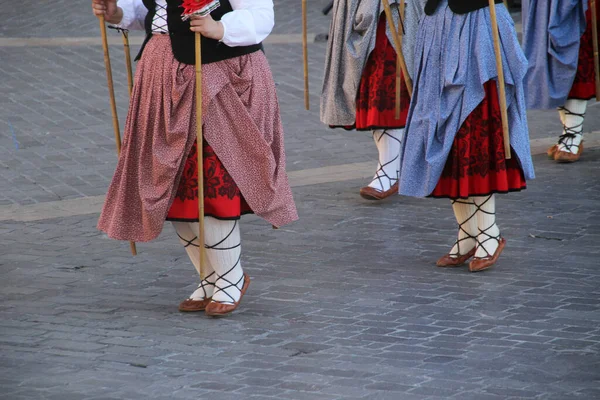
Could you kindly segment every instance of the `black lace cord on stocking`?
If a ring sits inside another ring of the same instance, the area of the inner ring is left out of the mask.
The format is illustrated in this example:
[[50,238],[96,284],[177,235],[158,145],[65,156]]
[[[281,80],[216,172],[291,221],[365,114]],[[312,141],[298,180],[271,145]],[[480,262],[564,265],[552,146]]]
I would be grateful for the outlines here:
[[[382,177],[386,177],[390,183],[390,188],[394,184],[399,181],[398,175],[399,171],[396,171],[396,177],[392,178],[385,172],[384,168],[399,159],[399,154],[396,157],[382,165],[382,164],[378,162],[378,167],[375,178],[373,180],[377,179],[381,188],[385,187],[382,181]],[[402,141],[387,133],[387,130],[384,130],[382,134],[377,141],[378,143],[385,135],[392,139],[397,141],[401,146],[401,142]]]
[[[475,218],[477,210],[463,221],[459,223],[459,231],[461,231],[467,236],[456,240],[455,244],[458,250],[454,253],[448,254],[452,257],[457,257],[467,254],[460,251],[461,242],[472,239],[477,240],[476,237],[471,235],[468,231],[464,229],[464,225],[471,220]],[[457,204],[470,205],[474,205],[477,207],[473,202],[471,202],[458,199],[456,200],[452,200],[452,205]]]
[[573,140],[579,135],[580,137],[582,134],[580,130],[583,126],[583,121],[586,113],[575,113],[564,107],[559,107],[559,110],[565,111],[565,117],[568,115],[572,116],[576,116],[582,118],[582,122],[580,124],[570,127],[563,124],[564,132],[566,132],[559,136],[558,144],[563,145],[567,151],[573,153],[572,148],[578,150],[574,153],[579,153],[579,145],[573,144]]
[[[494,227],[497,224],[495,223],[486,228],[482,230],[482,229],[478,228],[479,232],[488,237],[481,241],[477,237],[476,239],[478,247],[481,247],[486,254],[486,257],[476,257],[479,258],[483,258],[492,257],[494,254],[490,254],[484,246],[485,243],[491,240],[495,240],[499,243],[502,236],[493,236],[486,232]],[[488,198],[479,205],[475,204],[477,211],[475,212],[481,212],[487,215],[491,215],[495,216],[497,214],[494,212],[489,212],[482,209],[482,208],[493,196],[489,196]]]
[[[226,278],[225,277],[235,269],[240,264],[241,258],[241,253],[235,264],[226,272],[222,275],[217,275],[214,285],[215,287],[213,294],[213,303],[231,304],[235,303],[235,299],[225,290],[233,288],[239,291],[241,296],[241,291],[243,287],[244,275],[242,275],[238,281],[234,283]],[[241,246],[241,242],[231,247],[217,247],[226,241],[233,233],[237,227],[238,221],[236,220],[230,232],[219,242],[213,245],[204,245],[208,249],[222,251],[232,250]],[[222,301],[214,300],[214,295],[219,292],[222,292],[232,300],[230,301]],[[220,280],[224,280],[227,284],[221,287],[216,284]],[[241,282],[243,286],[239,286]]]
[[[205,286],[214,286],[216,285],[208,280],[211,276],[215,275],[215,272],[213,271],[201,281],[197,288],[201,288],[203,290],[205,300],[208,296],[208,295],[206,291]],[[181,241],[186,242],[184,245],[184,249],[190,246],[198,248],[198,245],[193,243],[195,241],[199,238],[196,236],[190,240],[188,240],[184,238],[177,232],[176,232]]]

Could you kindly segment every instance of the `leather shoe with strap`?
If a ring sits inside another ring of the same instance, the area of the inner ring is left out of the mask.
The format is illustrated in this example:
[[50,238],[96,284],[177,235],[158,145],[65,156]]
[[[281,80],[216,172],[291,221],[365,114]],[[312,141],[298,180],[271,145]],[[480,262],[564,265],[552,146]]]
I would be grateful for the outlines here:
[[244,295],[247,290],[250,283],[250,279],[248,275],[244,272],[244,282],[242,287],[240,291],[240,297],[237,301],[232,304],[218,302],[212,301],[207,305],[205,311],[206,315],[215,317],[219,316],[223,316],[229,314],[235,310],[239,305]]
[[188,298],[179,304],[179,311],[184,312],[195,312],[204,311],[211,300],[211,298],[207,298],[202,300],[195,300]]
[[495,264],[503,250],[507,241],[503,238],[500,238],[499,241],[498,246],[496,250],[492,256],[490,256],[479,258],[475,258],[470,262],[469,267],[470,272],[478,272],[486,270],[490,268]]
[[476,251],[475,247],[466,254],[462,255],[451,254],[447,254],[440,258],[435,264],[439,267],[457,267],[462,265],[468,260],[473,257]]
[[367,186],[360,189],[360,194],[364,199],[369,200],[382,200],[393,195],[394,194],[398,194],[399,186],[398,182],[397,182],[389,188],[387,191],[383,191]]

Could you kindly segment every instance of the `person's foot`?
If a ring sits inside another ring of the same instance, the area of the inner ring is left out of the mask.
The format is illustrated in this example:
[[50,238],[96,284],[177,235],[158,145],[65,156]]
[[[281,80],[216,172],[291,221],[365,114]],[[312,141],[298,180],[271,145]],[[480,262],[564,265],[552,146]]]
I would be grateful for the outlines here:
[[504,238],[500,238],[495,251],[492,255],[488,255],[484,257],[476,257],[470,262],[469,267],[470,272],[478,272],[486,270],[492,267],[497,261],[505,246],[506,242]]
[[184,312],[197,312],[204,311],[210,302],[211,298],[200,300],[194,300],[189,298],[179,303],[179,311]]
[[564,139],[566,144],[560,144],[556,145],[556,150],[554,154],[554,160],[559,163],[572,163],[578,161],[583,151],[584,147],[582,137],[582,135],[571,135],[575,137],[573,138]]
[[214,271],[206,279],[202,280],[195,291],[191,294],[189,298],[183,301],[179,305],[179,311],[186,312],[193,312],[204,311],[206,307],[210,302],[212,298],[213,293],[215,284],[209,281],[209,279],[214,277]]
[[236,310],[248,288],[250,283],[250,279],[248,275],[244,273],[241,281],[234,284],[217,281],[216,286],[218,289],[220,284],[226,284],[227,288],[219,291],[215,291],[212,301],[207,305],[205,311],[206,315],[215,317],[220,316],[224,316]]
[[396,182],[390,186],[385,190],[378,189],[371,186],[367,186],[360,189],[360,193],[361,197],[367,200],[382,200],[391,196],[398,193],[399,189],[398,181],[396,179]]
[[578,160],[583,150],[583,134],[568,132],[561,135],[558,139],[558,143],[548,150],[548,157],[552,156],[556,162],[563,163],[570,163]]
[[457,267],[463,265],[467,261],[474,256],[476,251],[475,245],[472,249],[465,254],[461,254],[457,252],[452,252],[445,255],[439,259],[435,264],[439,267]]

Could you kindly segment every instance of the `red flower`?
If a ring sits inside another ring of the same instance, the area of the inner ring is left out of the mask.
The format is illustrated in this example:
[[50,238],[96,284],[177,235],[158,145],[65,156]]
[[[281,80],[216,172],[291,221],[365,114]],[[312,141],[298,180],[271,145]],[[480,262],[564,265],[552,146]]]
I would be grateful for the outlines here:
[[192,15],[197,15],[204,16],[209,14],[214,10],[220,6],[219,0],[183,0],[182,6],[184,10],[182,15],[184,20],[188,18]]

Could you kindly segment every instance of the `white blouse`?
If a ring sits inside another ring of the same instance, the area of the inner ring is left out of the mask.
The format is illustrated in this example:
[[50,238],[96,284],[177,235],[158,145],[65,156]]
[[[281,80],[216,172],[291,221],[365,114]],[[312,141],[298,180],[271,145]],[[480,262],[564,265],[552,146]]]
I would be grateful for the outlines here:
[[[255,45],[262,42],[272,31],[274,24],[273,0],[230,0],[233,11],[226,13],[221,19],[224,29],[224,35],[221,41],[230,47]],[[117,26],[124,29],[137,30],[145,30],[144,21],[148,11],[141,0],[118,0],[118,5],[123,11],[123,18]],[[159,33],[167,32],[165,4],[167,0],[156,0],[156,13],[153,20],[152,31]]]

